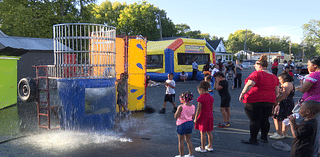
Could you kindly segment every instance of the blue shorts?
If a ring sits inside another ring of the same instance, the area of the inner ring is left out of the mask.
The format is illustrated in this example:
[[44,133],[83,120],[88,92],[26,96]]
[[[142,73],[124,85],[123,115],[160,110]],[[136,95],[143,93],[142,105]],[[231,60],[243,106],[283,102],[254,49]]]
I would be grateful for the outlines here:
[[194,127],[194,122],[192,121],[188,121],[182,124],[177,126],[177,133],[180,135],[191,134]]

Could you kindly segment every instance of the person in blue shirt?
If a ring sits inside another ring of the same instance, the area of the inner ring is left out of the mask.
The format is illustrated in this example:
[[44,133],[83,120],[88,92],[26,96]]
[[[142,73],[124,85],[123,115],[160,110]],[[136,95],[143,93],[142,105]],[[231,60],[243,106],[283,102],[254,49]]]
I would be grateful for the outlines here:
[[196,76],[198,71],[198,65],[195,59],[194,62],[192,64],[193,71],[191,80],[196,80]]

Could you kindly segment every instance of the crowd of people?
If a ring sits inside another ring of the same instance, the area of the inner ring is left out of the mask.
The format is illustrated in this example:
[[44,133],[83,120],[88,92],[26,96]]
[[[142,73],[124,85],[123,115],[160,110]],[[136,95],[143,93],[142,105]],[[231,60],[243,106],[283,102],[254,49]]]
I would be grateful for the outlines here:
[[[294,64],[290,59],[288,62],[284,61],[282,65],[282,73],[278,74],[279,64],[276,58],[271,66],[272,73],[268,69],[267,56],[263,55],[254,65],[255,70],[244,80],[244,86],[238,100],[244,104],[244,111],[250,122],[249,128],[250,132],[250,139],[240,141],[244,144],[259,145],[259,142],[268,143],[268,138],[277,140],[288,137],[288,131],[291,130],[291,133],[294,138],[291,152],[291,156],[317,156],[320,144],[320,91],[320,82],[320,57],[314,57],[309,60],[307,67],[309,74],[304,77],[299,77],[300,81],[300,85],[294,85],[294,76],[300,75],[302,63]],[[197,99],[197,107],[193,103],[193,94],[189,91],[182,92],[179,97],[180,105],[176,106],[175,101],[175,92],[176,84],[173,79],[174,75],[173,73],[168,74],[168,78],[165,82],[166,91],[163,105],[159,113],[161,114],[166,113],[166,105],[168,101],[173,105],[173,113],[176,120],[179,148],[179,153],[176,157],[184,156],[184,142],[186,141],[189,152],[188,156],[193,157],[193,151],[203,153],[209,151],[213,151],[212,143],[213,139],[213,123],[214,91],[217,90],[220,97],[220,109],[223,121],[218,123],[218,127],[225,128],[230,126],[230,102],[232,97],[228,90],[231,84],[231,89],[238,88],[242,88],[242,72],[243,68],[240,61],[236,60],[235,64],[228,62],[228,65],[224,67],[224,71],[221,70],[223,65],[219,60],[215,65],[210,62],[203,69],[205,76],[203,81],[201,81],[197,88],[200,95]],[[200,130],[201,145],[194,148],[191,139],[192,129]],[[276,132],[268,137],[270,129],[269,117],[272,117],[275,126]],[[296,104],[293,97],[297,91],[303,92],[303,95]],[[195,74],[198,70],[198,66],[194,60],[192,79],[195,79]],[[180,79],[185,82],[186,78],[184,71],[180,76]],[[298,125],[296,121],[299,116],[304,118]],[[261,133],[258,139],[259,131]]]
[[[250,122],[250,135],[249,139],[240,141],[245,144],[258,145],[259,142],[268,143],[268,136],[270,128],[269,116],[273,118],[276,131],[273,135],[269,136],[270,139],[282,139],[288,137],[287,133],[290,129],[294,138],[291,152],[291,156],[313,156],[318,154],[319,142],[319,130],[320,114],[318,114],[320,110],[320,91],[316,90],[318,85],[317,80],[320,79],[320,57],[308,60],[308,70],[310,74],[302,80],[300,86],[295,89],[294,76],[299,73],[299,68],[295,67],[291,60],[283,65],[283,72],[278,75],[278,68],[279,64],[276,58],[271,66],[272,72],[267,70],[268,67],[267,56],[263,55],[254,65],[255,69],[244,81],[244,86],[238,100],[244,104],[244,110]],[[222,115],[223,122],[218,124],[218,127],[230,127],[230,104],[231,96],[227,87],[231,84],[232,88],[241,88],[241,73],[243,69],[238,59],[235,65],[229,62],[225,68],[224,72],[220,71],[218,64],[214,65],[210,72],[206,72],[205,80],[200,82],[198,89],[200,95],[197,100],[198,104],[197,109],[189,110],[184,111],[188,113],[190,124],[193,120],[194,129],[200,130],[201,145],[195,148],[195,151],[202,152],[213,151],[212,144],[213,118],[213,89],[217,90],[221,98],[220,110]],[[181,104],[175,114],[177,121],[177,129],[179,140],[179,156],[183,156],[183,140],[180,136],[185,136],[189,151],[189,156],[193,156],[192,143],[190,139],[193,127],[188,127],[188,134],[181,134],[178,130],[186,127],[181,127],[181,121],[186,116],[180,116],[183,111],[182,106],[193,106],[183,98],[184,93],[181,94],[180,98]],[[304,95],[296,106],[293,98],[297,89],[301,91]],[[296,122],[296,114],[293,114],[293,108],[298,108],[298,115],[305,118],[298,125]],[[286,118],[289,122],[290,126],[283,123]],[[205,134],[207,137],[208,145],[205,145],[206,141]],[[261,133],[258,139],[259,131]]]

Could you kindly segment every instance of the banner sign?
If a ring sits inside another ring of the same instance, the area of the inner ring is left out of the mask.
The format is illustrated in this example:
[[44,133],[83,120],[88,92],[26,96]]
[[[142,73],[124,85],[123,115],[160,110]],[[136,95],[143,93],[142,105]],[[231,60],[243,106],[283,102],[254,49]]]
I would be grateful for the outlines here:
[[205,51],[204,52],[205,46],[190,45],[185,45],[185,53],[204,53]]

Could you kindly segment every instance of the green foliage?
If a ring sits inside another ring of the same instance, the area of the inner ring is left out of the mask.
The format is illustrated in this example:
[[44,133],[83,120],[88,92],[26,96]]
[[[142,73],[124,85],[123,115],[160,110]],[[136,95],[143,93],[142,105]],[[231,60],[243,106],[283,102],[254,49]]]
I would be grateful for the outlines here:
[[[117,34],[125,33],[131,36],[142,35],[148,38],[148,40],[158,40],[160,37],[160,29],[157,28],[161,22],[162,37],[181,36],[188,36],[191,38],[204,38],[207,40],[223,40],[223,37],[212,36],[208,33],[203,33],[199,30],[191,30],[190,26],[185,23],[178,24],[174,24],[165,11],[144,0],[131,4],[121,3],[116,1],[112,3],[108,0],[106,0],[99,5],[93,3],[97,0],[0,0],[0,27],[3,32],[10,36],[36,37],[43,38],[52,38],[53,33],[52,26],[61,23],[93,23],[106,24],[117,28]],[[263,37],[254,33],[250,30],[247,31],[247,42],[246,40],[247,49],[255,52],[282,51],[288,54],[290,48],[292,54],[298,57],[308,58],[320,54],[320,20],[312,20],[302,26],[303,30],[304,40],[300,45],[296,43],[291,43],[290,37],[286,36],[281,37],[277,36]],[[246,30],[238,30],[228,36],[228,40],[224,42],[227,52],[235,53],[244,49]]]
[[[91,15],[87,13],[90,12],[90,5],[86,5],[95,1],[96,0],[55,0],[57,1],[43,0],[30,1],[28,0],[3,0],[0,4],[0,18],[1,30],[6,34],[10,36],[34,37],[43,38],[52,38],[53,34],[52,26],[56,24],[63,23],[73,23],[78,22],[89,21]],[[78,4],[80,6],[80,10],[76,9]]]
[[107,1],[103,2],[99,5],[94,4],[93,9],[91,13],[93,14],[94,20],[95,23],[104,24],[108,24],[106,25],[117,27],[118,25],[118,19],[120,14],[122,10],[127,7],[126,3],[120,4],[122,3],[115,1],[117,2],[111,3],[112,2],[105,0]]
[[315,19],[311,20],[306,24],[305,23],[302,27],[304,31],[303,32],[304,41],[310,44],[313,44],[314,46],[320,44],[320,20],[313,20]]
[[305,24],[302,26],[303,30],[303,36],[304,40],[303,41],[303,46],[305,50],[305,56],[306,58],[310,58],[312,56],[319,55],[320,53],[320,20],[311,19],[307,24]]
[[[281,38],[278,36],[262,37],[259,35],[254,33],[250,30],[247,30],[247,41],[246,39],[247,50],[253,51],[256,52],[268,52],[269,50],[274,52],[277,51],[283,51],[283,52],[288,54],[289,52],[290,41],[290,37],[286,36],[281,37]],[[225,44],[225,46],[228,52],[236,53],[237,52],[244,49],[245,38],[246,34],[246,30],[238,30],[234,33],[231,33],[228,38],[228,40]],[[300,50],[294,49],[292,49],[292,54],[296,53]]]
[[174,24],[173,23],[170,19],[166,17],[166,12],[157,8],[152,4],[146,2],[148,1],[142,1],[142,2],[130,4],[122,10],[121,11],[118,20],[118,32],[124,32],[128,35],[142,35],[148,38],[148,40],[152,40],[159,39],[160,37],[160,30],[156,28],[161,22],[162,34],[163,37],[170,36],[175,32]]
[[175,27],[177,31],[176,37],[177,36],[186,36],[187,34],[187,32],[191,31],[190,26],[184,23],[182,24],[176,24]]

